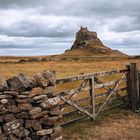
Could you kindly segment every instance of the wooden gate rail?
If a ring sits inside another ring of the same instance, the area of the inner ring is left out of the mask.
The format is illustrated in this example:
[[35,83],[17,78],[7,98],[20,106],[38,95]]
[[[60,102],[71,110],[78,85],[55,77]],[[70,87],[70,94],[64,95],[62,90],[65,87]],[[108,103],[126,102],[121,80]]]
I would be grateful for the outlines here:
[[[91,98],[89,95],[88,97],[77,99],[75,99],[75,101],[80,103],[81,102],[85,102],[90,101],[90,97]],[[102,97],[104,97],[108,95],[110,93],[108,92],[104,92],[106,93],[102,93],[95,95],[95,98]],[[117,92],[122,92],[127,90],[127,87],[125,87],[115,90]],[[61,103],[60,106],[62,108],[67,107],[65,106],[69,106],[64,102],[65,103]],[[125,97],[126,97],[126,96],[125,95]]]
[[[65,126],[70,124],[81,120],[87,118],[87,115],[84,115],[75,119],[73,119],[71,120],[60,124],[61,126]],[[117,107],[121,105],[123,105],[122,101],[121,103],[116,104],[114,105],[101,110],[101,112],[103,112],[110,109]],[[68,113],[62,114],[64,117],[68,116],[72,114],[73,114],[79,110],[74,110]],[[90,105],[85,107],[83,108],[85,109],[90,109]],[[99,103],[95,105],[98,106],[98,108],[101,103],[99,104]],[[113,98],[115,99],[112,99],[113,102],[116,98]],[[127,95],[123,96],[123,97],[127,97],[125,96]],[[78,111],[78,113],[79,113],[79,112]]]
[[[140,74],[135,64],[131,63],[133,64],[127,66],[126,69],[122,69],[109,71],[106,71],[94,73],[80,75],[68,77],[56,79],[56,85],[73,82],[76,81],[83,81],[81,85],[77,88],[61,91],[57,94],[61,99],[64,102],[61,102],[60,106],[62,109],[68,106],[72,106],[75,109],[62,113],[63,117],[68,117],[66,116],[72,115],[79,111],[82,116],[75,118],[77,119],[72,119],[61,124],[62,125],[68,124],[82,119],[88,116],[89,117],[94,119],[96,117],[103,111],[111,108],[116,107],[127,102],[129,106],[133,111],[138,112],[140,107],[140,89],[139,91],[140,85],[140,81],[139,83],[140,78]],[[121,75],[120,78],[121,79],[104,82],[98,78],[100,77],[109,76],[113,74],[117,74]],[[84,98],[79,98],[81,99],[72,98],[74,97],[81,92],[85,93],[83,92],[85,91],[89,91],[89,96]],[[99,89],[102,88],[106,90],[106,92],[98,94],[95,94],[95,89]],[[106,98],[101,101],[103,102],[96,102],[95,99],[100,98],[101,100],[103,96],[104,97]],[[109,103],[113,103],[114,104],[111,106],[105,106]],[[120,94],[120,93],[126,91],[127,91],[125,95]],[[86,103],[82,108],[82,103]],[[118,102],[119,103],[115,104],[114,100]],[[88,101],[91,104],[87,105]],[[125,84],[126,86],[123,85]]]
[[[67,116],[76,112],[80,110],[74,109],[73,110],[65,113],[62,113],[63,116]],[[100,106],[103,102],[99,102],[101,103],[97,103],[95,104],[96,108],[99,108]],[[117,100],[117,98],[115,97],[110,100],[107,102],[111,102]],[[89,105],[84,107],[86,109],[91,108],[91,106]],[[125,95],[123,96],[122,97],[122,98],[126,98],[128,96]]]
[[107,97],[102,105],[101,105],[96,114],[95,116],[96,118],[97,114],[98,116],[101,111],[101,109],[102,111],[105,106],[107,102],[108,100],[109,102],[109,100],[113,94],[118,96],[117,92],[116,91],[121,82],[125,75],[126,74],[124,74],[115,85],[114,87],[110,93]]
[[[58,93],[56,94],[60,95],[64,95],[62,96],[68,95],[77,94],[75,93],[86,91],[90,89],[90,88],[91,87],[87,86],[82,88],[81,89],[77,88],[69,90],[61,91]],[[111,86],[117,83],[117,80],[113,80],[115,81],[111,81],[100,84],[96,84],[94,85],[94,89],[103,88],[110,86]],[[125,78],[124,77],[121,81],[121,83],[126,82],[127,79]]]
[[61,84],[71,82],[83,80],[90,79],[93,77],[101,76],[99,77],[104,76],[109,76],[109,75],[121,73],[128,72],[128,69],[121,69],[117,70],[107,71],[92,73],[90,74],[86,74],[74,76],[68,77],[57,79],[56,80],[56,84]]

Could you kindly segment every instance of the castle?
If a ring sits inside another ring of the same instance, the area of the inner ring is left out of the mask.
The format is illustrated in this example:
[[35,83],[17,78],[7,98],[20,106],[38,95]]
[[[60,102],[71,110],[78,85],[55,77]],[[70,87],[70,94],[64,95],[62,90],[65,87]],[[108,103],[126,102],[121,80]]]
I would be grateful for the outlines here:
[[121,52],[120,52],[117,50],[113,50],[110,48],[104,45],[100,39],[98,38],[97,33],[93,31],[89,31],[87,27],[82,27],[82,25],[80,29],[76,34],[75,40],[70,50],[67,50],[65,51],[65,55],[75,54],[76,55],[82,54],[85,55],[105,55],[109,56],[107,55],[118,56],[127,56]]
[[80,30],[76,33],[76,37],[74,43],[75,44],[73,44],[71,49],[86,48],[91,46],[91,42],[101,45],[103,45],[102,43],[99,39],[98,40],[97,33],[93,31],[90,31],[86,28],[88,27],[83,27],[81,26]]
[[76,33],[76,40],[79,40],[77,39],[82,40],[89,40],[97,38],[97,33],[92,31],[88,31],[87,27],[82,27],[81,25],[80,31]]

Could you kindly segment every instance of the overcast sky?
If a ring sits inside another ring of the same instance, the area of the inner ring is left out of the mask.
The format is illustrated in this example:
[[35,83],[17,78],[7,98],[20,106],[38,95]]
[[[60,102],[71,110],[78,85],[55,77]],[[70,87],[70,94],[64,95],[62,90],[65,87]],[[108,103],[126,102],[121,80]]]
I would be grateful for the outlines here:
[[0,0],[0,55],[43,55],[56,54],[61,53],[70,48],[73,42],[75,37],[75,33],[79,30],[80,26],[87,26],[89,30],[97,31],[99,37],[105,45],[113,49],[117,49],[131,55],[140,55],[140,0],[116,0],[118,1],[110,0],[47,0]]

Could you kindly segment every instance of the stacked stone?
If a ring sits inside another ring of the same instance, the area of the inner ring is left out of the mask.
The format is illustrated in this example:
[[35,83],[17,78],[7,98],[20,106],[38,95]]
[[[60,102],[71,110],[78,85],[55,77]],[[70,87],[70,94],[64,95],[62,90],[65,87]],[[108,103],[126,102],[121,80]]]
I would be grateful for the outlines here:
[[1,78],[0,79],[0,140],[62,140],[62,130],[60,126],[58,126],[58,124],[61,119],[61,113],[58,103],[59,105],[60,98],[56,96],[55,95],[55,73],[53,72],[48,71],[41,74],[41,73],[36,74],[33,78],[27,77],[27,76],[23,74],[19,74],[6,81],[5,79]]

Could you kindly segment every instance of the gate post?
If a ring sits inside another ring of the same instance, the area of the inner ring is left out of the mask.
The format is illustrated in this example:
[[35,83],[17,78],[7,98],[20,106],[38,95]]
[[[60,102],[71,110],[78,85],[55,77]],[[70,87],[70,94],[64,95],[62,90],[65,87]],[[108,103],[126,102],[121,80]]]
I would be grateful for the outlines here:
[[130,73],[130,65],[126,65],[126,67],[128,71],[128,73],[126,75],[127,81],[126,85],[127,89],[127,106],[130,108],[132,108],[131,104],[132,106],[132,100],[131,87]]
[[126,86],[130,86],[128,88],[128,100],[130,101],[131,105],[131,109],[135,112],[137,112],[139,109],[139,90],[140,92],[139,87],[139,75],[136,63],[131,63],[129,67],[129,72],[128,76],[129,74],[128,85]]
[[140,73],[138,73],[139,85],[139,103],[138,101],[139,113],[140,111]]
[[90,90],[91,104],[91,110],[94,120],[95,118],[95,99],[94,86],[94,77],[93,77],[89,80],[90,86]]

